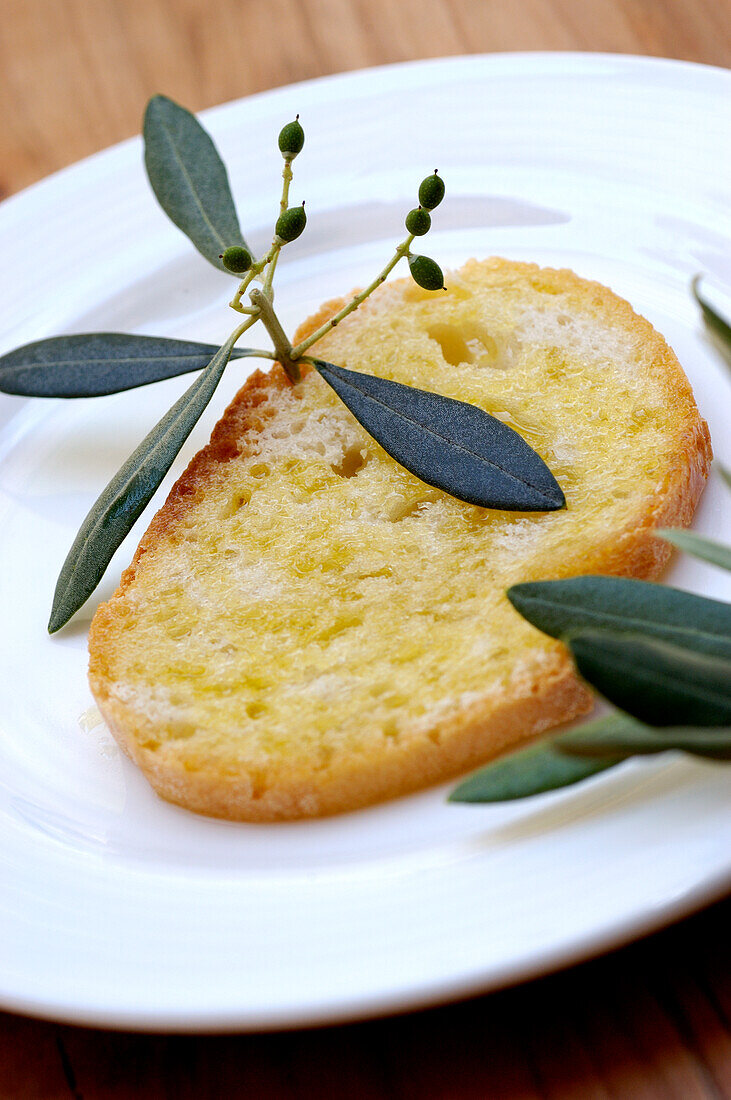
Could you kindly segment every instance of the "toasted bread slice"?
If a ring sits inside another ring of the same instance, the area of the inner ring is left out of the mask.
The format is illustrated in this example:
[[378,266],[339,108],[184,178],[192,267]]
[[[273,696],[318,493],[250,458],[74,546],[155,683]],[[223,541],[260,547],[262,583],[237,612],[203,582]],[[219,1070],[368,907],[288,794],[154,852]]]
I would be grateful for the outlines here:
[[[544,458],[566,492],[567,509],[543,514],[491,511],[468,505],[424,484],[385,454],[313,370],[292,387],[280,367],[250,377],[155,517],[112,599],[97,610],[90,633],[91,689],[111,730],[160,795],[191,810],[236,820],[269,821],[345,811],[447,780],[591,708],[591,695],[577,678],[563,645],[535,630],[511,608],[504,591],[515,582],[592,572],[657,577],[670,551],[652,532],[657,526],[689,523],[707,476],[711,455],[708,432],[677,359],[659,334],[608,289],[565,272],[496,260],[471,263],[447,277],[447,292],[424,293],[409,278],[386,284],[316,346],[321,358],[477,404],[515,427]],[[333,313],[339,303],[330,303],[297,334],[300,339]]]

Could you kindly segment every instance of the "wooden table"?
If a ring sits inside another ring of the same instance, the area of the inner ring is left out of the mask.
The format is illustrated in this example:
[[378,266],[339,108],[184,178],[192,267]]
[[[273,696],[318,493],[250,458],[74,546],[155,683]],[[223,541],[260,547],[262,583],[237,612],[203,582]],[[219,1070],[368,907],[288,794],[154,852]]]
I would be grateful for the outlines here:
[[[385,1020],[323,1030],[275,1035],[189,1038],[140,1036],[54,1025],[0,1013],[0,1097],[21,1100],[172,1097],[179,1098],[407,1098],[430,1100],[618,1098],[696,1100],[731,1096],[731,899],[668,930],[597,961],[531,984],[457,1005]],[[286,83],[348,69],[439,55],[510,50],[586,50],[658,55],[731,66],[731,0],[129,0],[2,0],[0,7],[0,193],[9,194],[52,171],[138,131],[145,100],[159,90],[197,109]]]

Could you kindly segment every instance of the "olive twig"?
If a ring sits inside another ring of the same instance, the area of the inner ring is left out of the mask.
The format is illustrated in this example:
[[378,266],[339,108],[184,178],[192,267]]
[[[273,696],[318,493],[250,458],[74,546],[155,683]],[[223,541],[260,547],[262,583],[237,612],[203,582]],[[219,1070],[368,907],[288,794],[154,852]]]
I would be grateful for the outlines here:
[[[241,306],[241,298],[251,283],[264,269],[271,260],[274,253],[275,245],[273,244],[269,251],[262,259],[251,265],[239,286],[234,296],[229,304],[231,308],[241,313],[245,313],[250,312],[249,307]],[[223,257],[225,262],[226,252]]]
[[[284,126],[280,132],[278,142],[284,161],[282,176],[282,192],[280,202],[280,215],[277,224],[275,242],[276,248],[268,265],[262,289],[270,301],[274,301],[273,280],[282,245],[288,241],[296,238],[283,236],[279,233],[280,221],[286,217],[289,205],[289,190],[293,175],[291,163],[304,146],[304,132],[297,115],[294,121]],[[299,232],[304,228],[304,223]]]
[[256,288],[250,292],[250,299],[253,305],[259,312],[260,318],[270,335],[274,344],[275,357],[281,364],[290,379],[294,383],[299,382],[301,375],[298,365],[293,361],[291,344],[282,327],[269,299],[262,289]]
[[398,245],[393,256],[378,275],[361,291],[356,295],[340,310],[324,324],[301,343],[292,348],[291,355],[293,359],[297,359],[317,341],[339,324],[341,320],[359,307],[362,303],[380,284],[384,282],[390,272],[403,257],[407,255],[414,235],[410,234],[402,243]]
[[291,359],[296,360],[315,343],[335,327],[348,315],[360,306],[365,299],[384,281],[390,272],[403,257],[407,257],[411,276],[417,284],[428,290],[444,289],[443,274],[438,264],[429,257],[411,254],[410,247],[415,237],[425,235],[431,227],[430,210],[434,209],[442,200],[445,190],[443,182],[435,170],[434,174],[423,180],[419,188],[419,207],[411,210],[406,216],[405,223],[409,235],[396,249],[393,257],[371,283],[356,295],[339,311],[306,339],[290,350]]

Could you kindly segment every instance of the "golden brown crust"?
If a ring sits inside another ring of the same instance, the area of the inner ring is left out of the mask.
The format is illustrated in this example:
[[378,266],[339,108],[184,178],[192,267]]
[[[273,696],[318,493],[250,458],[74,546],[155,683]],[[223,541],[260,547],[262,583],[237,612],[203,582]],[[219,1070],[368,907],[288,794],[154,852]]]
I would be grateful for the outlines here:
[[591,693],[577,678],[564,652],[556,652],[553,661],[525,694],[505,700],[499,709],[478,701],[465,712],[447,717],[438,730],[406,737],[390,754],[380,752],[353,759],[348,766],[313,775],[283,768],[263,779],[248,773],[224,781],[215,761],[206,769],[188,771],[175,759],[144,747],[144,732],[120,703],[109,696],[97,679],[92,684],[100,711],[119,745],[138,765],[160,797],[196,812],[235,821],[266,822],[328,815],[354,810],[455,778],[466,771],[528,741],[545,730],[589,712],[594,702]]
[[[212,478],[260,432],[268,412],[262,408],[268,393],[291,385],[278,363],[267,375],[256,371],[236,396],[214,430],[210,443],[194,457],[147,531],[113,599],[98,609],[90,633],[90,683],[100,710],[120,745],[139,765],[156,791],[164,798],[198,812],[234,820],[269,821],[324,815],[354,809],[446,780],[534,737],[537,733],[589,711],[593,696],[577,678],[565,650],[556,642],[547,664],[527,675],[521,688],[505,694],[497,703],[489,696],[441,719],[438,728],[417,725],[394,746],[337,762],[339,766],[304,775],[299,765],[278,762],[265,776],[225,774],[215,759],[194,768],[184,763],[173,744],[148,749],[149,725],[111,693],[106,652],[119,615],[124,614],[122,596],[132,583],[142,556],[162,538],[173,535],[189,501],[205,491]],[[588,284],[573,273],[498,260],[489,262],[497,277],[507,282],[528,277],[538,289],[576,290],[583,303],[592,295],[597,311],[609,316],[643,342],[653,369],[663,379],[670,418],[683,427],[679,449],[649,507],[629,518],[613,540],[572,565],[572,572],[600,572],[653,580],[659,575],[671,554],[668,544],[654,535],[655,528],[689,524],[708,475],[712,453],[707,426],[699,416],[685,375],[662,337],[626,303],[599,284]],[[297,331],[297,340],[302,340],[338,310],[339,300],[327,303]]]

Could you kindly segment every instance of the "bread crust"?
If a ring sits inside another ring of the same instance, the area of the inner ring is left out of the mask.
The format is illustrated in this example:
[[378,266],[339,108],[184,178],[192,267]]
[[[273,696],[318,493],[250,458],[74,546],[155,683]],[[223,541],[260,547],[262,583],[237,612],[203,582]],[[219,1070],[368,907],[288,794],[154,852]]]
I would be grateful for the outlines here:
[[[414,723],[386,753],[381,750],[364,753],[315,774],[298,762],[277,761],[266,773],[229,774],[215,756],[191,768],[172,742],[150,748],[151,724],[113,694],[107,656],[124,609],[124,600],[145,554],[174,533],[189,504],[228,461],[246,452],[247,442],[261,432],[266,420],[265,398],[270,391],[292,388],[282,368],[277,363],[269,373],[255,372],[235,397],[214,430],[210,442],[192,460],[152,522],[112,599],[98,608],[89,634],[91,688],[101,713],[120,746],[137,763],[159,796],[201,814],[241,821],[262,822],[326,815],[356,809],[452,778],[530,740],[543,731],[591,710],[593,695],[577,677],[565,648],[556,641],[539,667],[529,669],[498,700],[493,693],[441,718],[438,724]],[[570,288],[592,296],[598,310],[647,345],[653,367],[665,381],[669,412],[682,427],[677,453],[648,507],[629,518],[608,545],[598,547],[569,573],[604,573],[647,579],[658,578],[672,551],[668,544],[654,535],[656,527],[689,525],[707,478],[712,454],[707,426],[698,414],[689,385],[675,355],[651,325],[605,287],[581,279],[572,272],[498,260],[487,262],[497,279],[536,279],[545,287]],[[328,302],[299,329],[296,339],[302,340],[336,312],[341,300]]]
[[246,773],[224,783],[216,759],[207,767],[191,772],[172,754],[144,747],[149,731],[96,681],[93,688],[100,711],[118,744],[140,768],[160,797],[198,813],[236,821],[269,822],[330,815],[358,809],[452,779],[510,749],[519,747],[547,729],[591,711],[593,696],[577,678],[565,653],[556,651],[553,661],[516,697],[507,697],[496,707],[494,700],[474,702],[467,710],[445,717],[438,731],[414,729],[401,737],[398,746],[387,755],[376,751],[323,774],[284,768],[268,769],[267,777]]

